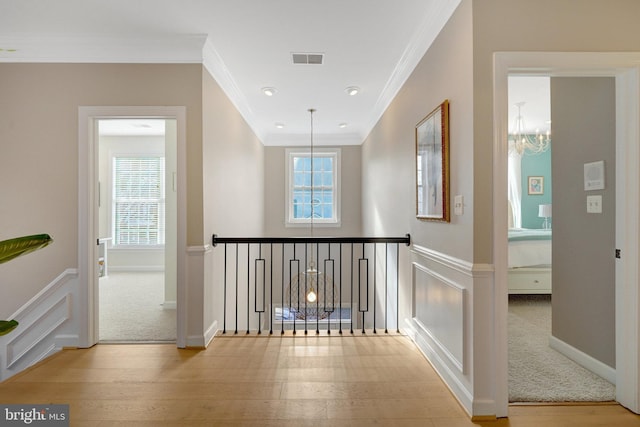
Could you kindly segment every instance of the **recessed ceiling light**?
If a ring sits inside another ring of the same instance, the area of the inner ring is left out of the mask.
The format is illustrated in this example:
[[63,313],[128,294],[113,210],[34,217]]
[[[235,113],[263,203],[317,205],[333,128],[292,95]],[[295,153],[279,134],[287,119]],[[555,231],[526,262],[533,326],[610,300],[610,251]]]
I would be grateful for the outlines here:
[[345,128],[349,125],[348,124],[344,122],[342,123],[341,123],[338,125],[340,129],[341,128]]
[[275,127],[279,129],[281,129],[285,127],[286,126],[282,123],[275,123]]
[[264,87],[260,90],[267,96],[272,96],[278,91],[273,87]]
[[354,86],[350,86],[345,89],[345,91],[349,96],[353,96],[359,93],[360,89],[358,87]]

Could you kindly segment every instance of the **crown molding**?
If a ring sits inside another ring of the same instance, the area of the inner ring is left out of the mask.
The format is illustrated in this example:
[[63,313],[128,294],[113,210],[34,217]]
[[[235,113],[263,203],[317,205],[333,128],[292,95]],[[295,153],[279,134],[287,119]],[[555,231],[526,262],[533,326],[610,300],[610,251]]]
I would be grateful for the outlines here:
[[[338,146],[361,145],[363,141],[362,136],[353,132],[352,134],[314,134],[314,146]],[[263,141],[263,145],[268,146],[309,146],[310,134],[297,134],[291,133],[287,134],[277,133],[268,133]]]
[[456,9],[462,0],[454,0],[452,1],[431,1],[431,11],[425,17],[414,37],[404,51],[394,70],[374,105],[370,120],[365,127],[367,136],[375,126],[406,81],[410,76],[416,67]]
[[265,137],[257,127],[255,115],[250,107],[248,102],[211,40],[207,38],[202,49],[202,62],[204,67],[216,81],[256,135],[260,141],[264,141]]
[[44,34],[29,34],[18,36],[0,34],[0,45],[4,50],[0,52],[0,62],[61,63],[201,63],[206,35],[197,34],[143,37],[126,35],[114,36],[97,34],[93,35],[67,36]]

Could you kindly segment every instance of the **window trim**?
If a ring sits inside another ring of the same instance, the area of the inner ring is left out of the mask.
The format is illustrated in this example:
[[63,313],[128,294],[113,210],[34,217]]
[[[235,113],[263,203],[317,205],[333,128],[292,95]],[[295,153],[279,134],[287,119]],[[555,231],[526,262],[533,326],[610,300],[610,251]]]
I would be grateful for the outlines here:
[[[341,227],[341,152],[340,148],[331,148],[325,147],[317,148],[313,149],[314,157],[331,157],[334,161],[333,186],[333,219],[321,219],[317,218],[313,220],[313,226],[324,227]],[[307,147],[299,147],[285,149],[285,169],[286,173],[285,192],[285,227],[308,227],[311,223],[311,219],[297,218],[293,218],[293,196],[294,187],[293,166],[293,160],[297,157],[309,157],[312,151]]]

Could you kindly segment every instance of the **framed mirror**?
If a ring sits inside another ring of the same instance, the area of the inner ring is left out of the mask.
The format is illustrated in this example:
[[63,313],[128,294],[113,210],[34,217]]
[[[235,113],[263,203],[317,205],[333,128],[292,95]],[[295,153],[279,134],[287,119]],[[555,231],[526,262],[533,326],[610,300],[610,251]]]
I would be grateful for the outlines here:
[[449,182],[449,102],[447,99],[415,126],[416,152],[416,216],[421,220],[450,222]]

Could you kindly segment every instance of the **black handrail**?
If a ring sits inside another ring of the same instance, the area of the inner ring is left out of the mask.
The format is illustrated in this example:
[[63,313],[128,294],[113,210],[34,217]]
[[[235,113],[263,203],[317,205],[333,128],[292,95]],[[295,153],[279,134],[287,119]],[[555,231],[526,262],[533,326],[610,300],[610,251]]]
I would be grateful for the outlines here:
[[212,240],[212,244],[215,248],[219,244],[229,243],[248,244],[267,244],[272,243],[276,244],[287,243],[403,243],[407,246],[411,245],[410,233],[403,237],[220,237],[213,233]]

